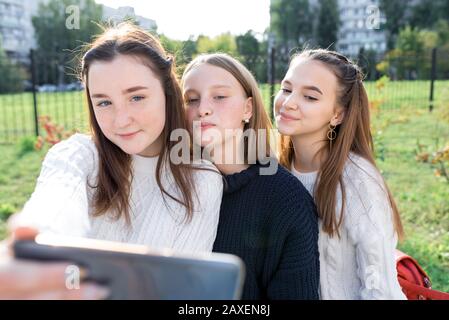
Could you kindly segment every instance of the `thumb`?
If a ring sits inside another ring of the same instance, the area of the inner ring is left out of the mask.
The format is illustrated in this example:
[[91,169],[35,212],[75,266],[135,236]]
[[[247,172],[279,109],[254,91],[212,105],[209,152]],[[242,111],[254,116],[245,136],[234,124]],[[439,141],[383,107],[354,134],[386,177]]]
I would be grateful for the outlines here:
[[9,218],[7,222],[8,229],[10,236],[10,241],[25,240],[34,240],[39,232],[37,229],[30,225],[27,225],[20,220],[20,213],[16,213]]
[[38,234],[38,230],[34,228],[30,227],[21,226],[16,228],[12,230],[12,235],[13,241],[22,240],[34,240],[35,238]]

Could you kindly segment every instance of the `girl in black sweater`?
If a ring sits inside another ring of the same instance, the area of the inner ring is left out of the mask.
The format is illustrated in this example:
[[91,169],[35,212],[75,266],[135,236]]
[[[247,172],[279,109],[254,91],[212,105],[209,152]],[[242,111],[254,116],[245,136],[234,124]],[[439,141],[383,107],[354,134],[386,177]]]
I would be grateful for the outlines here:
[[223,175],[226,182],[220,213],[220,220],[213,251],[238,255],[246,264],[246,275],[242,299],[318,299],[319,275],[318,226],[316,210],[312,198],[302,184],[276,161],[269,141],[272,140],[271,123],[265,110],[257,83],[251,73],[237,60],[225,54],[200,55],[190,63],[185,70],[182,81],[188,119],[195,143],[202,148],[202,157],[212,160]]

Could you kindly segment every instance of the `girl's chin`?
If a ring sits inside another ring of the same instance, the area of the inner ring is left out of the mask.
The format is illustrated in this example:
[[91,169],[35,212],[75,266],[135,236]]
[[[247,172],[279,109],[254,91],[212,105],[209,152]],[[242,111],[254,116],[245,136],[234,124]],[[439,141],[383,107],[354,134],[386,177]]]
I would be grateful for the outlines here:
[[121,145],[123,146],[119,146],[122,151],[130,155],[137,155],[142,154],[144,153],[146,148],[143,147],[138,145],[132,146],[134,145]]
[[204,133],[201,137],[201,146],[204,147],[212,147],[216,145],[218,145],[219,142],[216,136],[210,135],[204,135]]
[[201,145],[201,147],[209,149],[215,148],[218,144],[212,140],[202,140]]
[[299,132],[297,131],[300,131],[294,128],[291,128],[283,126],[279,126],[281,127],[278,127],[278,132],[283,135],[287,136],[291,136],[298,135]]

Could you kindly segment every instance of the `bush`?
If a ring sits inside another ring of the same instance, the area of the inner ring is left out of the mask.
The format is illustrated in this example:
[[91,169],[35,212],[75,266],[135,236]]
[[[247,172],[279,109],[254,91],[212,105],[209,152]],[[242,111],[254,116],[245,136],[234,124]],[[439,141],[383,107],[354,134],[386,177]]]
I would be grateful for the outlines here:
[[35,149],[36,138],[34,137],[25,137],[21,139],[18,144],[19,151],[18,152],[18,156],[21,157],[26,154],[30,152],[33,152]]
[[50,116],[45,115],[39,117],[39,122],[41,126],[44,130],[44,136],[40,136],[35,140],[34,145],[34,149],[40,150],[47,144],[50,146],[54,145],[67,138],[74,134],[76,130],[71,131],[67,130],[62,126],[56,124],[52,121]]
[[6,221],[12,214],[16,212],[16,208],[13,206],[9,204],[1,204],[0,207],[0,220]]

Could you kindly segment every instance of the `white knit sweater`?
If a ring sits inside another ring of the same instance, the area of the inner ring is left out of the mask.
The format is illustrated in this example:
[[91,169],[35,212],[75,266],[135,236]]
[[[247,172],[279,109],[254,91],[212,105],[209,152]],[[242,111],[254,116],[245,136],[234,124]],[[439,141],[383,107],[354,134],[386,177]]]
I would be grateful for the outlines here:
[[[395,259],[395,250],[397,242],[397,235],[394,230],[392,211],[380,174],[368,161],[352,153],[345,166],[343,180],[345,186],[346,198],[343,221],[340,231],[341,239],[336,236],[331,238],[322,229],[322,224],[320,220],[319,246],[320,258],[320,297],[325,300],[394,299],[406,299],[398,282]],[[306,173],[299,173],[292,164],[292,172],[303,184],[312,196],[318,172]],[[337,193],[337,220],[340,212],[342,195],[339,187]]]
[[[131,187],[131,227],[127,225],[124,218],[117,220],[111,219],[110,213],[99,217],[92,217],[92,202],[98,169],[98,152],[91,138],[85,135],[75,134],[67,140],[59,143],[50,149],[45,158],[35,190],[14,223],[18,225],[33,225],[43,232],[49,232],[66,235],[88,237],[98,239],[148,245],[154,248],[168,248],[183,252],[194,252],[211,251],[215,239],[223,188],[221,175],[215,172],[195,170],[194,177],[198,199],[193,195],[195,209],[192,222],[185,223],[186,209],[167,196],[163,196],[156,182],[155,174],[158,157],[150,158],[132,155],[132,166],[134,175]],[[173,181],[173,176],[166,171],[162,176],[162,183],[171,195],[179,195],[179,191]],[[200,166],[217,170],[210,162],[203,161]]]

